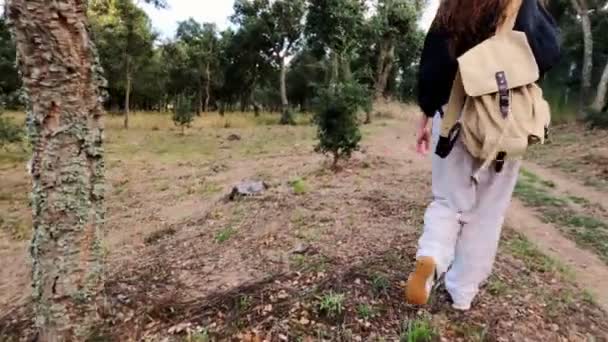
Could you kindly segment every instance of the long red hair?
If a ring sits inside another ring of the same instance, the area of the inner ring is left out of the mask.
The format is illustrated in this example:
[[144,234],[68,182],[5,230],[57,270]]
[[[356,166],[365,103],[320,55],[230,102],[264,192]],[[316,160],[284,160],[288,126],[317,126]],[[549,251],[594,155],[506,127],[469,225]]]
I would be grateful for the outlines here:
[[450,47],[451,53],[457,57],[476,45],[494,34],[498,25],[503,22],[507,8],[512,0],[441,0],[441,4],[434,24],[434,28],[438,28],[449,35],[450,39]]

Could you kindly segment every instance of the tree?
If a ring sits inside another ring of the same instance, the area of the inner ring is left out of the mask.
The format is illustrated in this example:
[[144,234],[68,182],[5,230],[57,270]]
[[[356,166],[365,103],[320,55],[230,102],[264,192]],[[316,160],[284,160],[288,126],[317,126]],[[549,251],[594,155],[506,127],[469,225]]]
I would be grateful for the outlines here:
[[416,27],[419,14],[415,5],[411,0],[379,0],[376,14],[371,21],[372,31],[375,37],[378,37],[377,48],[377,59],[374,90],[374,98],[377,100],[383,97],[385,91],[396,59],[395,50],[398,43],[410,35],[415,33],[417,29]]
[[348,80],[352,79],[352,75],[351,64],[352,54],[358,46],[358,39],[363,29],[365,6],[364,1],[358,0],[309,0],[308,13],[306,23],[306,33],[309,43],[319,51],[328,51],[331,57],[331,71],[330,84],[335,85],[341,80]]
[[103,65],[112,80],[111,84],[117,85],[122,84],[124,99],[123,105],[124,113],[124,127],[128,130],[131,104],[131,97],[133,89],[133,79],[138,71],[153,55],[153,48],[156,35],[152,30],[151,22],[146,13],[131,0],[94,0],[91,5],[92,27],[102,55],[102,60],[109,62]]
[[595,65],[601,66],[603,71],[595,73],[601,75],[597,84],[595,97],[590,108],[596,112],[601,112],[606,106],[606,98],[608,90],[608,37],[604,33],[608,28],[608,7],[604,7],[595,11],[593,33],[596,44],[596,48],[594,52]]
[[211,88],[214,71],[218,68],[219,62],[219,41],[217,35],[217,29],[215,25],[207,23],[201,25],[193,19],[179,23],[176,37],[178,41],[184,44],[184,48],[188,57],[191,70],[196,75],[196,79],[198,99],[197,113],[208,111],[209,104],[211,96]]
[[280,124],[290,124],[294,123],[289,107],[287,83],[287,59],[293,55],[302,36],[303,30],[303,19],[305,11],[305,0],[276,0],[272,2],[268,0],[240,0],[235,3],[235,13],[232,20],[244,27],[249,27],[259,32],[263,40],[260,45],[261,52],[277,65],[280,71],[279,79],[282,113]]
[[324,84],[327,77],[327,61],[323,58],[318,58],[310,48],[305,47],[292,59],[287,77],[287,82],[289,85],[289,90],[288,95],[290,102],[298,105],[302,111],[306,111],[312,103],[313,99],[318,96],[318,91]]
[[192,98],[187,96],[181,95],[177,97],[173,117],[173,121],[175,125],[181,127],[181,134],[184,135],[186,127],[190,127],[193,121],[194,117],[194,112],[192,109]]
[[[96,312],[96,297],[103,284],[103,253],[101,245],[101,228],[104,218],[104,182],[103,129],[101,122],[104,112],[101,100],[106,86],[94,43],[89,35],[87,19],[87,2],[68,0],[47,1],[41,0],[7,0],[6,14],[14,33],[19,67],[28,99],[28,135],[34,150],[29,167],[32,180],[33,236],[31,244],[33,299],[39,341],[81,341],[88,337],[92,325],[98,318]],[[150,0],[157,6],[165,5],[162,0]]]
[[256,104],[255,95],[255,89],[266,79],[274,77],[276,69],[261,51],[267,50],[266,41],[262,37],[259,25],[245,25],[239,27],[238,31],[234,32],[230,30],[223,32],[221,46],[221,67],[223,71],[223,81],[220,96],[224,106],[239,103],[241,111],[245,111],[251,103]]
[[84,340],[88,327],[96,320],[95,297],[101,285],[103,268],[100,238],[103,219],[104,180],[101,118],[103,114],[100,88],[103,84],[95,49],[87,31],[86,2],[63,0],[50,2],[42,0],[9,0],[6,4],[7,16],[13,26],[21,74],[31,103],[28,109],[29,135],[34,150],[31,162],[31,174],[33,183],[32,204],[34,214],[31,253],[33,260],[33,297],[37,324],[40,329],[39,341],[63,341]]
[[588,98],[591,87],[591,83],[593,66],[593,38],[590,18],[589,13],[589,8],[586,0],[570,0],[580,19],[583,34],[584,50],[582,64],[582,69],[581,90],[579,108],[579,116],[584,117],[584,112],[585,104]]
[[397,48],[397,65],[399,66],[398,79],[399,96],[401,99],[406,101],[414,99],[416,94],[416,86],[419,62],[420,56],[424,42],[425,34],[423,31],[417,30],[406,36],[404,40],[401,41]]
[[15,46],[6,23],[4,16],[0,16],[0,74],[2,76],[0,80],[0,96],[2,96],[3,104],[10,107],[15,107],[15,105],[19,103],[18,92],[21,86],[15,59],[16,53]]
[[606,104],[606,97],[608,90],[608,60],[605,65],[603,70],[602,75],[598,84],[597,91],[595,98],[591,106],[592,110],[597,112],[601,112],[605,108]]

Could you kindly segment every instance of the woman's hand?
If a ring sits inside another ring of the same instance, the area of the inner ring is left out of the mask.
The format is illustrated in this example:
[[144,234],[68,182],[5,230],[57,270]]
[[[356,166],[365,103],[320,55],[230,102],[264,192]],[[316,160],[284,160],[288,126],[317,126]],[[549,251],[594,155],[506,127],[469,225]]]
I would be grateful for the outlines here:
[[417,133],[416,150],[420,155],[425,155],[429,152],[431,144],[431,134],[429,126],[429,117],[423,114],[420,121]]

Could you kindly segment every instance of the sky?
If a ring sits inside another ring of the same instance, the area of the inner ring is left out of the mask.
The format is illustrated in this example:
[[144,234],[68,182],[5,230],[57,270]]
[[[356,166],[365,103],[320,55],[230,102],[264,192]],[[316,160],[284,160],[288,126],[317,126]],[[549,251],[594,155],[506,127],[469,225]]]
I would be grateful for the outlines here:
[[[161,33],[163,37],[168,38],[173,36],[177,27],[177,23],[191,17],[200,22],[211,22],[216,23],[219,29],[226,29],[230,24],[228,18],[233,12],[232,7],[235,0],[168,0],[169,8],[158,10],[149,5],[142,5],[152,20],[153,26]],[[424,14],[420,24],[421,28],[428,29],[438,6],[439,0],[429,0],[430,4]]]

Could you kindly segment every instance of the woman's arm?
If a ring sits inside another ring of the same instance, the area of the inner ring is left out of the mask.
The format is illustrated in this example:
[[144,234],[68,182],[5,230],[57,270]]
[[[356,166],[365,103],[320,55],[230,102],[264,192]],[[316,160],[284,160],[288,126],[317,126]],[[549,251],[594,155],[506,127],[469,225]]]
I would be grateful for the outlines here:
[[433,117],[438,110],[448,102],[452,84],[457,70],[457,62],[450,54],[447,34],[433,28],[434,24],[426,36],[420,62],[418,77],[418,104],[426,116]]

